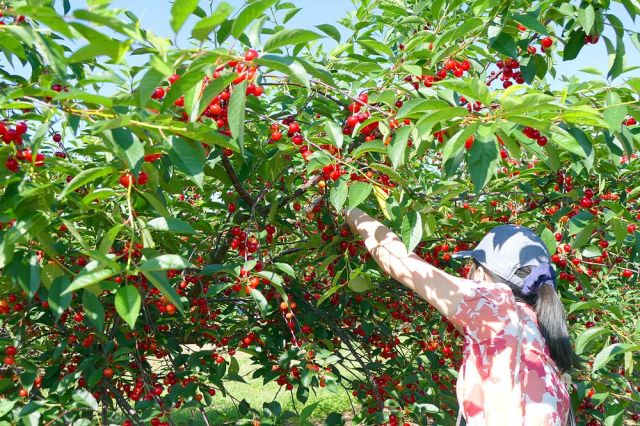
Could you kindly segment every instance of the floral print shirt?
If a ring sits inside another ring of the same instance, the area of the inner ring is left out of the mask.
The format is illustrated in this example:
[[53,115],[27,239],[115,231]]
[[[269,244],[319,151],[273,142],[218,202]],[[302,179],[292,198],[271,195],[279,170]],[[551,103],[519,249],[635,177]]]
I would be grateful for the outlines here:
[[[457,383],[457,396],[462,415],[468,425],[565,425],[570,407],[570,399],[565,385],[540,332],[535,311],[527,304],[516,301],[511,289],[505,284],[476,281],[468,288],[456,312],[450,321],[464,330],[465,338],[462,364]],[[517,372],[518,339],[521,343],[519,368]]]

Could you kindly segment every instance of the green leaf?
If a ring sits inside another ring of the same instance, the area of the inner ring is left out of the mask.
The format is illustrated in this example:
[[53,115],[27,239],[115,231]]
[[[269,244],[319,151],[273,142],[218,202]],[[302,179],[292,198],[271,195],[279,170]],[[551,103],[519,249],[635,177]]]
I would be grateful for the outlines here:
[[267,40],[264,46],[264,51],[267,52],[272,51],[287,45],[296,45],[308,42],[322,38],[323,36],[314,32],[309,30],[297,29],[289,30],[285,29],[276,33]]
[[517,46],[513,38],[508,34],[503,31],[496,37],[490,39],[490,47],[494,50],[500,53],[509,57],[518,57]]
[[185,222],[181,220],[176,218],[171,218],[159,217],[151,220],[147,222],[146,226],[151,229],[179,234],[195,234],[196,232],[192,226]]
[[116,294],[114,303],[117,312],[120,316],[129,326],[133,331],[138,316],[140,312],[142,302],[140,292],[137,287],[131,285],[127,285],[119,288]]
[[355,182],[350,185],[348,193],[348,197],[349,203],[348,205],[350,209],[356,207],[366,200],[372,191],[373,187],[370,183],[366,182]]
[[465,38],[481,29],[483,24],[483,19],[476,17],[472,17],[464,20],[457,25],[450,25],[452,29],[446,32],[436,39],[436,42],[434,48],[437,52],[437,48],[442,45],[464,37]]
[[335,26],[328,24],[320,24],[322,25],[317,25],[316,27],[335,40],[336,40],[339,44],[341,39],[341,35],[339,31]]
[[589,34],[595,22],[595,10],[591,4],[583,4],[578,11],[578,21],[586,34]]
[[226,20],[233,10],[233,7],[228,3],[223,1],[219,3],[215,11],[209,16],[200,20],[194,27],[191,34],[194,39],[201,41],[207,38],[214,29]]
[[98,331],[98,332],[102,333],[104,328],[104,317],[105,319],[104,310],[102,304],[96,295],[90,291],[87,290],[83,291],[82,306],[85,313],[85,317]]
[[335,146],[341,149],[344,141],[344,138],[341,127],[332,121],[327,121],[325,124],[325,130],[330,140],[333,142]]
[[18,263],[18,269],[17,273],[11,273],[18,282],[26,294],[29,300],[33,299],[37,292],[41,282],[41,267],[38,257],[35,253]]
[[24,217],[19,219],[5,232],[0,232],[0,268],[4,267],[10,262],[13,257],[15,244],[28,235],[36,234],[47,225],[46,217],[39,211],[35,211],[24,215]]
[[460,94],[465,96],[466,98],[480,101],[483,105],[487,106],[491,105],[493,98],[492,93],[484,82],[476,78],[464,78],[462,79],[453,79],[444,81],[438,84],[453,90],[454,90]]
[[613,91],[609,91],[606,100],[607,108],[604,110],[603,115],[604,120],[606,121],[611,131],[615,131],[620,129],[623,121],[627,115],[627,109],[626,105],[622,104],[619,95]]
[[260,311],[263,316],[267,316],[269,311],[269,306],[268,302],[264,296],[261,292],[255,289],[251,288],[250,292],[256,303]]
[[232,135],[238,143],[240,148],[240,152],[244,157],[244,132],[245,128],[246,100],[246,95],[247,81],[245,80],[240,84],[235,86],[229,101],[228,112],[228,118],[229,128]]
[[371,278],[367,275],[359,274],[350,278],[348,282],[348,287],[355,292],[364,292],[369,290],[371,286]]
[[204,177],[204,167],[206,160],[204,149],[201,143],[191,140],[184,139],[177,136],[173,136],[166,141],[170,147],[168,154],[172,162],[177,168],[183,172],[200,188],[202,188]]
[[171,10],[170,25],[173,31],[177,33],[188,18],[194,11],[198,5],[198,0],[174,0]]
[[544,228],[540,236],[544,243],[550,253],[555,253],[557,246],[557,241],[556,241],[554,233],[548,228]]
[[420,137],[424,137],[436,124],[441,124],[444,128],[452,124],[446,120],[457,117],[463,117],[468,115],[469,113],[466,108],[458,107],[451,107],[437,111],[427,115],[418,121],[416,125]]
[[450,158],[455,156],[463,147],[467,139],[475,134],[476,130],[477,130],[480,123],[476,122],[458,131],[453,137],[446,141],[444,145],[442,154],[443,160],[442,159],[443,164],[447,162]]
[[564,150],[585,158],[589,156],[590,152],[587,151],[578,141],[575,137],[565,130],[559,127],[554,125],[551,129],[552,133],[551,141],[560,148]]
[[517,14],[512,16],[513,19],[523,25],[527,28],[544,35],[548,34],[546,27],[541,23],[536,15],[532,13],[522,14],[524,15]]
[[71,292],[63,294],[63,291],[69,286],[70,280],[65,276],[60,276],[55,278],[48,290],[48,299],[49,307],[54,316],[57,321],[65,310],[70,306],[72,298]]
[[313,69],[310,67],[305,66],[305,62],[298,58],[283,56],[272,54],[265,54],[254,61],[256,64],[264,66],[276,71],[278,71],[302,83],[305,87],[310,88],[310,72],[306,68]]
[[144,146],[139,140],[137,136],[132,133],[131,130],[124,128],[114,128],[116,129],[107,130],[103,132],[106,142],[111,145],[117,155],[124,160],[130,170],[137,176],[142,166],[144,159]]
[[640,345],[636,345],[628,343],[617,343],[608,346],[598,353],[595,358],[593,363],[592,370],[592,374],[600,369],[605,367],[615,356],[631,351],[635,352],[640,350]]
[[602,327],[593,327],[588,329],[577,337],[575,341],[576,354],[579,355],[583,354],[585,349],[589,343],[595,340],[595,339],[599,339],[603,336],[612,332],[610,330]]
[[585,44],[585,38],[586,34],[581,30],[576,31],[572,31],[566,44],[563,51],[563,61],[567,61],[575,59]]
[[77,402],[89,408],[94,411],[98,411],[98,403],[94,396],[90,392],[85,389],[81,388],[77,388],[72,395],[72,399]]
[[110,56],[117,64],[121,61],[130,46],[130,41],[126,42],[119,42],[115,40],[101,40],[99,41],[94,41],[87,45],[80,48],[68,59],[70,63],[76,63],[94,59],[100,56]]
[[615,236],[617,244],[621,244],[625,241],[628,234],[627,227],[625,222],[617,218],[613,218],[611,222],[611,226]]
[[147,70],[147,71],[140,81],[137,91],[138,106],[143,107],[147,105],[153,92],[163,81],[166,76],[167,75],[152,67]]
[[143,271],[157,271],[175,269],[181,269],[190,268],[194,266],[192,264],[181,256],[173,254],[168,254],[166,255],[162,255],[148,260],[143,263],[140,268]]
[[352,151],[352,155],[354,159],[356,159],[369,152],[387,153],[387,146],[384,145],[383,141],[376,140],[374,141],[366,142],[356,148]]
[[397,130],[394,136],[392,143],[388,147],[388,155],[395,169],[404,165],[405,155],[408,139],[412,129],[412,127],[408,126],[404,126]]
[[467,161],[469,168],[470,176],[476,192],[479,192],[489,181],[494,174],[500,159],[499,152],[495,139],[491,137],[483,138],[478,136],[468,152]]
[[279,0],[259,0],[249,3],[237,16],[233,22],[230,33],[233,37],[238,38],[248,26],[253,21],[263,13],[268,8]]
[[331,190],[329,195],[329,199],[331,203],[337,211],[340,211],[346,201],[348,193],[348,188],[346,180],[341,178],[337,183]]
[[608,78],[614,79],[621,75],[624,71],[625,46],[623,37],[618,37],[616,44],[615,53],[613,56],[613,61],[611,62],[611,66],[607,74]]
[[155,287],[176,307],[180,313],[184,314],[183,306],[179,296],[174,288],[170,284],[164,272],[152,271],[142,271],[142,272],[152,284]]
[[85,170],[79,173],[66,185],[64,189],[57,198],[59,201],[63,199],[70,193],[74,191],[84,185],[98,178],[112,174],[117,171],[114,167],[104,166],[102,167],[98,167]]
[[423,229],[421,216],[416,210],[410,210],[403,216],[401,230],[402,239],[409,253],[412,252],[422,239]]
[[203,79],[206,75],[206,70],[207,66],[203,65],[192,67],[182,75],[179,79],[171,85],[164,98],[160,110],[163,111],[173,106],[175,101],[187,93],[195,87],[201,87]]
[[[368,54],[376,56],[381,56],[383,53],[390,57],[393,57],[393,52],[390,47],[386,44],[377,40],[371,39],[361,39],[357,41],[360,45],[365,47],[365,54]],[[418,69],[421,70],[419,66]]]
[[[451,107],[448,103],[439,99],[414,99],[404,103],[402,107],[397,111],[396,118],[400,119],[408,117],[411,118],[419,118],[423,116],[426,111],[441,110]],[[454,89],[451,85],[446,87]]]
[[77,275],[72,283],[65,289],[63,294],[69,294],[74,291],[82,289],[105,280],[118,273],[119,272],[100,264],[96,261],[92,261],[84,267],[80,274]]
[[306,406],[302,409],[299,417],[300,421],[303,421],[310,417],[313,412],[320,402],[321,401],[318,401]]
[[582,256],[585,258],[592,258],[597,257],[602,255],[602,252],[600,248],[596,246],[586,246],[582,251]]

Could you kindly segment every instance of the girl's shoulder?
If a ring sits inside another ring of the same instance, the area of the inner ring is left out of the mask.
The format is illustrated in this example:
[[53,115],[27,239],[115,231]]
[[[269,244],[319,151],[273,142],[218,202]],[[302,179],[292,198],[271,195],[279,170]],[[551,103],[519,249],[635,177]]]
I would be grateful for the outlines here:
[[450,320],[455,325],[464,330],[465,334],[475,340],[482,340],[494,337],[502,331],[512,320],[517,311],[515,298],[512,291],[506,284],[481,281],[468,281],[473,284],[464,290],[464,295],[454,315]]

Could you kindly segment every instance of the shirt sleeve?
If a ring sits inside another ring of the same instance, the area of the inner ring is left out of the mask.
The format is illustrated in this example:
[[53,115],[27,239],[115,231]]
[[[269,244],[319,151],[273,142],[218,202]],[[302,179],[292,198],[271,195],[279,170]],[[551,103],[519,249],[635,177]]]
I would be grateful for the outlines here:
[[492,339],[504,330],[505,326],[510,323],[514,313],[517,315],[515,299],[511,290],[507,285],[499,283],[492,283],[480,281],[469,281],[469,287],[465,288],[464,294],[456,311],[449,321],[460,327],[468,337],[479,342]]

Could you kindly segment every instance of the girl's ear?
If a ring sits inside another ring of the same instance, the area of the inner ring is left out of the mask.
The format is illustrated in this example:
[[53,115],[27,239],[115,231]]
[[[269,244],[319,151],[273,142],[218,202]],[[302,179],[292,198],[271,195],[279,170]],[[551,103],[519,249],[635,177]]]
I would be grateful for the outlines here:
[[483,268],[481,267],[477,267],[473,272],[472,280],[480,281],[484,281],[488,280],[488,278]]

